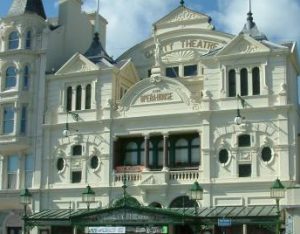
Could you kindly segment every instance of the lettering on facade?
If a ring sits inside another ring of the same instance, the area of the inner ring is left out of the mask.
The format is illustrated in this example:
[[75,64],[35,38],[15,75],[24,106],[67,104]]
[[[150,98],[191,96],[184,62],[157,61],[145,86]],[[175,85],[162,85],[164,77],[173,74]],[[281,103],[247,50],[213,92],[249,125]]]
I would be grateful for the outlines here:
[[140,98],[140,102],[143,103],[159,102],[164,101],[168,101],[173,100],[173,93],[161,93],[161,91],[159,90],[154,90],[153,93],[144,95],[143,94]]
[[[196,49],[201,49],[210,50],[215,48],[218,47],[219,43],[214,42],[206,40],[200,39],[184,39],[186,40],[181,40],[169,43],[163,44],[162,45],[162,53],[166,53],[171,52],[177,50],[193,48]],[[145,57],[148,58],[152,57],[154,54],[154,49],[153,49],[145,52]]]

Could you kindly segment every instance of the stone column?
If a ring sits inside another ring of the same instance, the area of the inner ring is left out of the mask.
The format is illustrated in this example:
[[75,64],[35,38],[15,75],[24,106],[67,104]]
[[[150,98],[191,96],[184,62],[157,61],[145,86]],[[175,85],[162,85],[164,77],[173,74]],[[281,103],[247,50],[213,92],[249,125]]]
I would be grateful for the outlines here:
[[168,141],[169,137],[168,134],[164,134],[163,137],[163,159],[164,157],[163,164],[163,169],[161,170],[165,171],[169,171],[168,163],[169,159],[168,145]]
[[72,86],[72,104],[71,111],[72,111],[76,110],[76,86]]
[[149,171],[149,135],[145,135],[144,138],[144,171]]

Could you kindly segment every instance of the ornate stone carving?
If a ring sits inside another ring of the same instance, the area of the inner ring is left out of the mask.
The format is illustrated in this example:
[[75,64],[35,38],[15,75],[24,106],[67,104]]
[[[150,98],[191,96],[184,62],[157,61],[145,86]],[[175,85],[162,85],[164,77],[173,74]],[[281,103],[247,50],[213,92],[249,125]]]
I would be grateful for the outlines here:
[[203,18],[199,15],[187,10],[186,8],[185,10],[181,12],[168,21],[168,23],[171,23],[185,21],[189,21],[197,19],[200,19]]
[[176,62],[180,61],[181,62],[185,62],[193,60],[196,58],[196,52],[192,50],[184,50],[180,51],[177,51],[169,53],[162,57],[162,61],[165,63]]

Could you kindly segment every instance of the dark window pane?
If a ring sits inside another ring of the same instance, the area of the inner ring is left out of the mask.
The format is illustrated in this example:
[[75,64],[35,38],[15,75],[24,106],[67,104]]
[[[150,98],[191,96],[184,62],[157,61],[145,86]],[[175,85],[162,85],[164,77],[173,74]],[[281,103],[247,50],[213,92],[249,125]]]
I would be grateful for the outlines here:
[[30,49],[31,47],[31,31],[28,31],[26,35],[26,39],[25,46],[26,49]]
[[3,133],[5,134],[9,134],[13,132],[14,130],[14,107],[12,106],[6,106],[4,107],[3,118]]
[[23,89],[28,89],[29,87],[29,67],[27,66],[24,67],[23,82]]
[[179,73],[179,68],[177,67],[170,67],[166,68],[166,76],[169,77],[174,78],[180,76],[178,75]]
[[77,86],[76,91],[76,110],[81,110],[81,102],[82,94],[82,90],[81,86]]
[[9,34],[8,43],[8,49],[17,49],[19,46],[19,37],[18,32],[15,31]]
[[81,173],[82,175],[81,171],[73,171],[72,174],[72,183],[80,183],[81,181]]
[[251,166],[251,164],[242,164],[240,165],[239,166],[239,177],[250,177],[251,175],[251,169],[252,171]]
[[251,142],[250,135],[240,135],[238,138],[238,146],[240,147],[244,147],[251,146]]
[[229,71],[229,77],[228,82],[229,80],[228,85],[229,85],[228,89],[229,87],[229,91],[228,93],[229,97],[235,97],[236,95],[236,74],[235,69],[234,71],[233,69]]
[[16,68],[14,67],[8,67],[6,71],[6,75],[5,86],[6,89],[14,88],[16,85]]
[[73,145],[73,150],[72,154],[75,156],[79,156],[82,155],[82,146],[80,145],[75,145],[74,147]]
[[67,90],[67,109],[66,107],[67,111],[71,111],[72,109],[72,87],[68,87]]
[[256,68],[253,68],[252,73],[252,78],[253,80],[252,79],[253,88],[252,86],[253,90],[253,95],[259,95],[260,93],[260,71],[258,67],[254,67]]
[[57,161],[57,162],[56,166],[58,171],[59,171],[63,170],[64,166],[64,159],[63,158],[59,158]]
[[270,148],[269,147],[265,147],[262,149],[261,156],[263,161],[266,162],[270,161],[272,157],[272,152]]
[[198,72],[197,67],[197,65],[190,65],[188,66],[184,66],[184,76],[197,76]]
[[96,156],[92,156],[91,160],[90,161],[90,166],[92,169],[96,169],[98,167],[99,163],[99,158]]
[[219,162],[223,164],[227,163],[229,158],[228,155],[228,151],[226,149],[222,149],[219,153]]
[[248,72],[246,68],[243,68],[240,72],[240,79],[241,83],[240,84],[241,96],[247,96],[248,94]]
[[91,86],[89,83],[86,87],[86,96],[85,105],[85,109],[90,109],[91,107]]
[[27,107],[25,106],[22,107],[21,116],[21,120],[20,133],[24,134],[26,133],[27,125]]

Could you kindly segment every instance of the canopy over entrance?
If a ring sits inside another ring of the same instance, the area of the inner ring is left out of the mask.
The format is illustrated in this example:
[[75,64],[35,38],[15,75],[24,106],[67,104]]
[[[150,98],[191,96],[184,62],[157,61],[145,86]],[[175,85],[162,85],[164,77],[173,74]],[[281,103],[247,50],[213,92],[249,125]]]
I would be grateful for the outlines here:
[[79,226],[83,227],[90,226],[122,226],[145,225],[153,225],[184,224],[193,226],[206,225],[217,225],[220,218],[232,219],[232,225],[245,224],[249,224],[272,225],[277,222],[276,206],[253,206],[249,207],[239,206],[215,207],[211,208],[170,208],[166,209],[150,207],[136,206],[126,204],[121,206],[104,209],[80,210],[46,210],[33,214],[26,219],[27,225],[32,226]]

